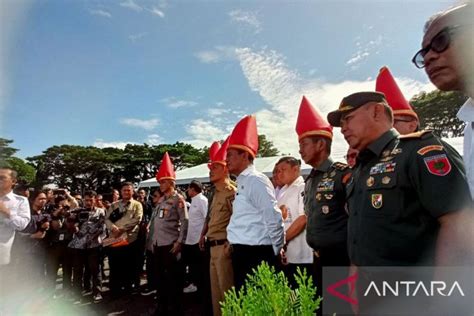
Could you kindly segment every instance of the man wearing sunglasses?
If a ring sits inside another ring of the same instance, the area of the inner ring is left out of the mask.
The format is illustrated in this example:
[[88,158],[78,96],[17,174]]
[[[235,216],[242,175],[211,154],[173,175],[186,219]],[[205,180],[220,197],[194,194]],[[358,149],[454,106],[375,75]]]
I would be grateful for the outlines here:
[[455,7],[430,18],[425,25],[425,32],[422,43],[422,49],[417,52],[412,60],[416,67],[424,68],[431,82],[439,89],[443,91],[460,91],[470,97],[458,112],[458,118],[466,122],[463,155],[472,198],[474,195],[474,141],[473,137],[474,125],[474,48],[474,6],[470,3]]

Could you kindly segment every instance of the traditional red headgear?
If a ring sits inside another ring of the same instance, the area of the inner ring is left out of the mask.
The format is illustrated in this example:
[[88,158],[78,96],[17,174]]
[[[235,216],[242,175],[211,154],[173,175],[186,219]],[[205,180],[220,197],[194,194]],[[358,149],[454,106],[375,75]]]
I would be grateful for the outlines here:
[[157,182],[158,181],[166,179],[170,179],[174,180],[176,179],[176,175],[174,169],[174,167],[170,159],[168,152],[166,152],[163,157],[162,162],[158,171],[156,175]]
[[218,141],[214,141],[216,142],[213,142],[209,149],[209,161],[211,161],[211,163],[214,159],[214,157],[221,147],[220,143]]
[[[213,163],[218,163],[224,165],[226,165],[227,148],[228,148],[230,136],[223,142],[222,147],[218,142],[214,142],[211,146],[211,149],[213,145],[217,143],[220,147],[216,153],[212,156],[210,156],[210,162],[208,165],[209,168]],[[211,155],[211,150],[210,153]]]
[[248,115],[243,118],[237,123],[232,132],[229,138],[229,144],[228,149],[238,149],[246,151],[253,157],[257,156],[258,148],[258,137],[256,119],[254,115]]
[[411,106],[404,96],[392,75],[388,67],[384,66],[380,70],[376,80],[376,91],[384,93],[387,101],[389,105],[392,109],[394,115],[407,115],[412,116],[418,119],[416,112],[414,112]]
[[332,130],[332,126],[326,121],[317,108],[314,108],[307,98],[303,96],[300,106],[295,130],[298,135],[299,140],[308,136],[320,136],[332,139],[333,135]]

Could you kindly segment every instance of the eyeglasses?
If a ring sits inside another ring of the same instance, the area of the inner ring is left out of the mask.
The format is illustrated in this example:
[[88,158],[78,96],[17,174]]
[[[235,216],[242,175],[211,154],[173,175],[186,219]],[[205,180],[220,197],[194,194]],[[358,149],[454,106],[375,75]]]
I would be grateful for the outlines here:
[[424,58],[427,53],[431,50],[437,53],[442,53],[448,49],[451,42],[451,37],[456,29],[462,26],[460,25],[453,26],[447,27],[442,30],[434,36],[429,44],[425,47],[421,49],[416,53],[412,59],[412,63],[413,62],[417,68],[421,69],[425,67],[425,63]]

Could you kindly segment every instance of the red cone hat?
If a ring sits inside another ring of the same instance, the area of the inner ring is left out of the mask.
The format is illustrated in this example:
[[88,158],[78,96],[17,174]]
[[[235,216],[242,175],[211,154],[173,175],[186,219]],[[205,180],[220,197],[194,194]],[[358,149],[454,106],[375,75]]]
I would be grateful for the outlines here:
[[407,115],[412,116],[418,119],[416,112],[414,112],[411,106],[404,96],[391,73],[387,66],[383,66],[380,70],[376,80],[376,91],[384,94],[389,105],[392,108],[394,115]]
[[298,135],[299,140],[308,136],[320,136],[332,139],[333,135],[332,131],[332,127],[326,120],[318,110],[317,108],[313,107],[307,98],[303,96],[300,106],[295,130]]
[[222,145],[221,147],[214,157],[215,158],[211,160],[211,163],[219,163],[225,165],[226,165],[227,147],[228,149],[229,141],[230,137],[228,137]]
[[219,150],[221,147],[220,143],[218,141],[214,141],[216,142],[213,142],[209,149],[209,161],[213,161],[216,154]]
[[170,179],[174,180],[176,179],[176,175],[174,169],[174,167],[170,159],[168,152],[166,152],[163,157],[162,162],[156,176],[157,181],[158,181],[166,179]]
[[228,149],[238,149],[246,151],[254,157],[257,155],[258,149],[258,137],[256,121],[256,117],[253,115],[248,115],[243,118],[237,123],[232,132],[230,136]]

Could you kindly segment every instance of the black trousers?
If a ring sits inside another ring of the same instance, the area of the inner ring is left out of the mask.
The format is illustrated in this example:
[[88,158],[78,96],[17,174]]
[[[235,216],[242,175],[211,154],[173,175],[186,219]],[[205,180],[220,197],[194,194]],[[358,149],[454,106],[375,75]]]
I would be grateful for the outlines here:
[[[76,291],[79,295],[82,289],[90,289],[90,279],[92,279],[92,290],[94,295],[101,292],[100,260],[100,247],[95,248],[83,249],[73,249],[74,253],[73,278],[74,282],[73,283]],[[83,273],[87,270],[89,271],[89,276]]]
[[119,247],[108,247],[109,265],[110,270],[109,281],[110,289],[113,294],[118,294],[121,290],[129,291],[131,290],[132,284],[135,279],[136,269],[136,260],[137,250],[136,243],[132,242],[131,244]]
[[60,242],[54,243],[47,248],[47,276],[50,282],[52,289],[55,289],[56,285],[57,273],[60,266],[62,266],[62,270],[63,274],[62,279],[63,290],[70,290],[72,286],[72,275],[73,257],[73,253],[72,249],[67,247],[69,241]]
[[154,263],[156,267],[157,286],[158,298],[158,306],[156,315],[183,315],[182,301],[183,275],[183,270],[181,260],[179,260],[177,256],[171,253],[172,245],[165,246],[154,246],[153,256],[154,254]]
[[234,278],[236,290],[239,290],[245,283],[245,279],[247,278],[247,274],[252,274],[252,269],[257,268],[261,263],[263,261],[267,262],[270,266],[275,266],[277,262],[277,257],[274,253],[272,245],[258,245],[254,246],[250,245],[234,244],[232,246],[232,264],[234,272]]

